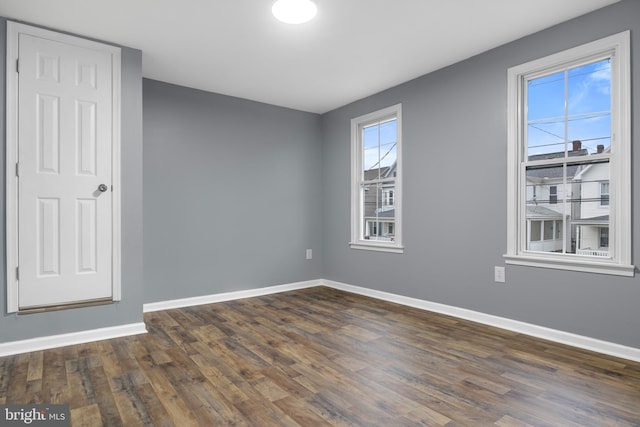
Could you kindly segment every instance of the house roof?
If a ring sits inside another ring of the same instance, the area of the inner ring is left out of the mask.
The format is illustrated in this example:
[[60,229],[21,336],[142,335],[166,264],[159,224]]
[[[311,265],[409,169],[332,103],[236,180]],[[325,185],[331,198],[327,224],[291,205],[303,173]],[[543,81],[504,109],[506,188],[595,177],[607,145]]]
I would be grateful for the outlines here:
[[395,218],[395,209],[389,209],[387,210],[381,211],[376,214],[376,215],[372,214],[367,216],[367,218],[372,219],[378,218],[387,219],[391,219]]
[[577,224],[608,224],[609,222],[609,215],[604,215],[595,217],[579,219],[572,220],[572,223]]
[[542,206],[534,205],[528,205],[526,208],[526,217],[529,218],[554,219],[562,219],[562,214],[558,212],[548,208]]
[[[593,166],[603,163],[592,163],[587,165],[586,165],[582,168],[575,174],[574,179],[579,180],[583,179],[584,175],[589,173],[590,170],[592,170]],[[610,153],[611,149],[610,145],[609,147],[602,151],[605,153]]]
[[363,177],[365,181],[369,180],[373,180],[381,178],[386,178],[388,175],[392,167],[386,166],[382,167],[363,171],[365,172]]
[[[563,169],[561,165],[551,167],[547,166],[535,167],[527,169],[527,179],[537,178],[540,179],[559,179],[563,177]],[[529,161],[544,160],[548,159],[563,158],[566,152],[562,151],[563,152],[557,152],[534,155],[529,156]],[[581,169],[584,165],[567,165],[567,178],[573,178]],[[588,149],[579,149],[581,150],[569,151],[567,156],[571,157],[588,156]]]

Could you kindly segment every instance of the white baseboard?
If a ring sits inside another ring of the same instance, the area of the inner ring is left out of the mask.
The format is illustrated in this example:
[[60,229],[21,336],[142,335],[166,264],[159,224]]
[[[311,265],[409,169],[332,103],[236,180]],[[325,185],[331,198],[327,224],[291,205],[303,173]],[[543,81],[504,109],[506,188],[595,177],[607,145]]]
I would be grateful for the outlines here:
[[327,280],[321,280],[321,284],[328,287],[378,299],[451,316],[532,336],[563,344],[630,360],[640,362],[640,349],[600,340],[536,325],[461,308],[370,289]]
[[266,295],[295,290],[303,289],[322,285],[323,281],[319,280],[306,281],[260,288],[216,294],[187,298],[150,303],[143,304],[143,312],[149,312],[171,309],[221,302]]
[[[143,308],[144,312],[149,312],[228,301],[308,288],[316,286],[324,286],[378,299],[451,316],[540,338],[633,361],[640,362],[640,349],[621,345],[575,334],[457,307],[370,289],[329,280],[320,279],[254,289],[216,294],[144,304]],[[0,357],[21,353],[131,335],[147,333],[144,322],[126,325],[31,339],[0,344]]]
[[78,344],[133,335],[142,334],[147,332],[144,322],[130,324],[63,334],[42,337],[5,343],[0,343],[0,357],[29,352],[43,350],[65,346]]

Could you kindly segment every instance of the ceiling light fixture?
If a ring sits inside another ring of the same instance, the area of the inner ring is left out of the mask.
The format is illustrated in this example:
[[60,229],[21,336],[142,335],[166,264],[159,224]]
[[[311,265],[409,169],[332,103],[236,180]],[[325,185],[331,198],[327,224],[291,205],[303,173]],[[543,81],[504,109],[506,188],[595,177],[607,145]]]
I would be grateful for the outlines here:
[[276,19],[289,24],[300,24],[305,23],[314,18],[317,12],[317,8],[314,2],[310,0],[277,0],[272,7],[272,12]]

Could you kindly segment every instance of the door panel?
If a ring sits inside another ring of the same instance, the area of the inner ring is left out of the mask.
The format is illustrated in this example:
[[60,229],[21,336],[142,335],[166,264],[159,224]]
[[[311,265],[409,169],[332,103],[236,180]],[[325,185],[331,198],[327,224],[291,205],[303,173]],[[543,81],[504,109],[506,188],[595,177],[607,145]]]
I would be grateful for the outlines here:
[[[19,280],[18,301],[20,309],[112,298],[112,100],[111,53],[24,34],[19,34],[18,119],[18,216],[19,220],[18,241]],[[106,184],[107,191],[99,191],[100,184]]]

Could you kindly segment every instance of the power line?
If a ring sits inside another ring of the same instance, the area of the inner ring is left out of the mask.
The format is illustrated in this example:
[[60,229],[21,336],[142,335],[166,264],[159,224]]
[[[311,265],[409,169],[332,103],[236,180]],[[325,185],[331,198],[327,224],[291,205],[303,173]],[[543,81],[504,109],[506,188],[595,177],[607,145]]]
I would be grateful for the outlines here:
[[611,114],[611,110],[606,110],[602,111],[585,113],[569,115],[557,116],[553,117],[530,120],[526,123],[530,126],[532,123],[549,124],[565,122],[570,122],[606,116]]
[[[565,80],[564,71],[560,72],[558,74],[562,73],[562,77],[557,79],[546,81],[541,81],[537,83],[533,84],[534,81],[544,79],[544,77],[542,77],[532,80],[528,80],[528,87],[533,87]],[[594,70],[569,76],[571,78],[577,77],[594,73],[605,70],[610,70],[610,66],[605,67]],[[570,70],[565,70],[566,72]],[[606,60],[609,61],[611,60]],[[554,74],[549,74],[552,75]]]

